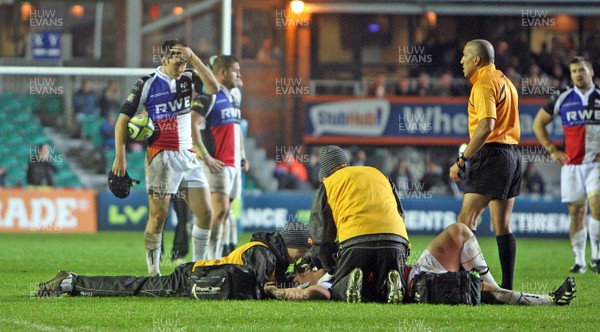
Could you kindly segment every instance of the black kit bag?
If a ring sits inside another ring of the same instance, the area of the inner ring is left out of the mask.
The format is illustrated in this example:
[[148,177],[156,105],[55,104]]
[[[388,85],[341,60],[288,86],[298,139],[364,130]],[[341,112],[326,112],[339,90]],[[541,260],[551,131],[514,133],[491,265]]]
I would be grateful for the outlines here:
[[462,270],[458,272],[448,272],[440,274],[425,272],[421,272],[414,277],[409,288],[409,297],[417,303],[444,304],[457,305],[455,304],[477,305],[481,305],[481,280],[478,273]]
[[245,265],[229,264],[205,266],[199,266],[190,274],[190,297],[198,299],[231,300],[259,299],[259,289],[257,283],[257,274],[254,268]]

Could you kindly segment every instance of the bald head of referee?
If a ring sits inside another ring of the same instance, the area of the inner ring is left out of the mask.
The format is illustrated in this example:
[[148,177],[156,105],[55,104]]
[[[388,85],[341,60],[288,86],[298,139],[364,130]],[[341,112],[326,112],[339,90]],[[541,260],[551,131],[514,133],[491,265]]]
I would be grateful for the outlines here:
[[495,58],[494,49],[492,45],[489,41],[482,39],[476,39],[468,42],[463,49],[463,55],[460,62],[463,67],[463,73],[466,78],[470,78],[478,70],[483,67],[490,64],[494,64]]

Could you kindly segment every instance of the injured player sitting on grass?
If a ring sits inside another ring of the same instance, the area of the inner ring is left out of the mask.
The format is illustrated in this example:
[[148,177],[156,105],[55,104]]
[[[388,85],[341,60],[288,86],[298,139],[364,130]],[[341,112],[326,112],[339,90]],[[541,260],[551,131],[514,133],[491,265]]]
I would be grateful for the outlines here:
[[[408,286],[414,277],[421,272],[441,274],[448,272],[458,272],[461,268],[470,271],[484,267],[480,272],[482,283],[482,302],[488,304],[533,305],[569,305],[576,291],[575,279],[568,277],[561,286],[548,294],[532,294],[504,289],[498,285],[489,271],[487,265],[475,236],[469,228],[463,224],[457,223],[449,226],[434,239],[430,243],[414,265],[408,267],[404,274],[403,284]],[[278,289],[272,285],[266,285],[265,290],[277,298],[290,300],[315,299],[328,299],[330,286],[333,282],[331,275],[325,273],[323,269],[316,269],[309,269],[294,279],[298,283],[310,281],[310,285],[305,289]],[[348,293],[360,292],[363,286],[362,272],[357,268],[352,271],[346,287]],[[404,298],[404,302],[408,302],[403,285],[396,287],[387,286],[389,290],[400,289]],[[348,298],[362,298],[354,294]]]

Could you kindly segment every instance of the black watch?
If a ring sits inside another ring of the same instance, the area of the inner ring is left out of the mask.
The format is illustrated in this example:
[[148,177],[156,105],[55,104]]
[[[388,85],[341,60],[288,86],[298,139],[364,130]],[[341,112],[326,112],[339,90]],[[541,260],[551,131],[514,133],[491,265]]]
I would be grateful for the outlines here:
[[465,157],[463,153],[461,153],[458,158],[457,160],[457,162],[459,158],[460,159],[464,161],[462,162],[467,162],[469,158]]

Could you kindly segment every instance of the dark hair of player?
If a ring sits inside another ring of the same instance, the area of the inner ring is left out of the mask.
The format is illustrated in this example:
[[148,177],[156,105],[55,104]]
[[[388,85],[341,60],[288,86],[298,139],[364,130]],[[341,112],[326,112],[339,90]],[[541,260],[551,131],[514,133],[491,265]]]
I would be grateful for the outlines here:
[[574,56],[572,60],[571,59],[570,64],[579,64],[581,63],[585,65],[588,69],[592,69],[592,65],[591,64],[585,57],[581,56]]
[[239,63],[239,61],[236,57],[229,55],[219,55],[212,61],[211,66],[213,72],[216,73],[220,71],[222,69],[230,69],[235,63]]
[[170,52],[171,48],[177,45],[180,45],[186,47],[188,46],[181,40],[179,39],[170,39],[165,41],[164,41],[162,45],[161,46],[161,58],[167,57],[165,58],[169,59],[172,55]]

